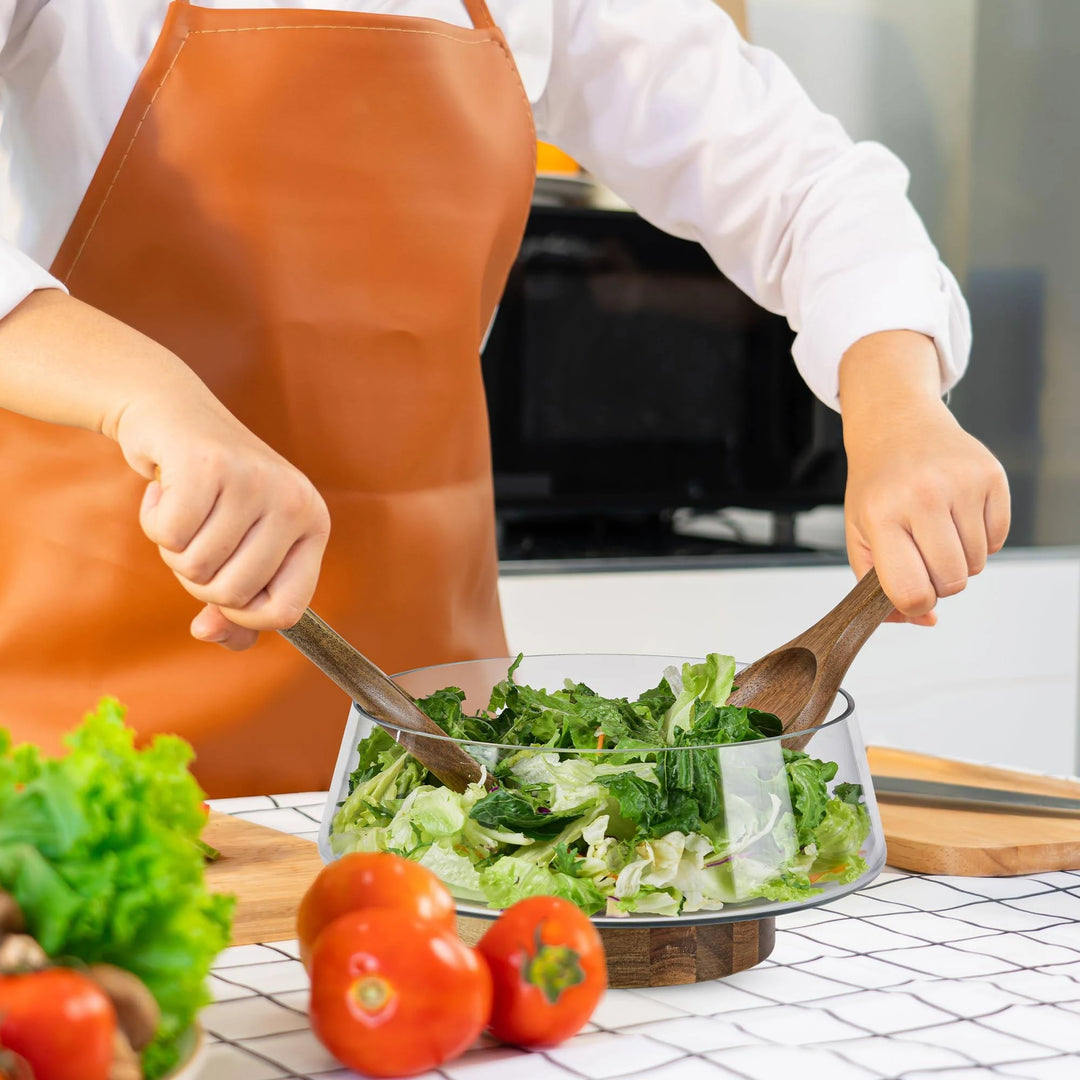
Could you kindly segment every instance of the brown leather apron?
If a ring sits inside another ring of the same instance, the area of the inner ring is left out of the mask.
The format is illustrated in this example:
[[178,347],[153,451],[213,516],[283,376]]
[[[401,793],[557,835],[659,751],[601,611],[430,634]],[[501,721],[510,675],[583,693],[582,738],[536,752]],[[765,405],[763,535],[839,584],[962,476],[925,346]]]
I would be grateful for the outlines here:
[[[489,442],[478,349],[521,239],[529,205],[536,148],[530,108],[509,51],[482,0],[463,0],[474,26],[463,28],[427,19],[311,10],[216,10],[174,3],[52,269],[74,295],[136,328],[180,355],[239,419],[308,475],[328,502],[333,530],[312,607],[386,670],[506,653],[498,600]],[[50,748],[106,692],[122,700],[142,738],[161,731],[181,733],[197,748],[196,774],[211,796],[326,788],[347,714],[346,698],[277,634],[264,634],[254,649],[237,654],[190,639],[187,626],[201,605],[184,593],[136,523],[145,481],[126,466],[116,446],[99,436],[2,413],[0,422],[0,725]]]

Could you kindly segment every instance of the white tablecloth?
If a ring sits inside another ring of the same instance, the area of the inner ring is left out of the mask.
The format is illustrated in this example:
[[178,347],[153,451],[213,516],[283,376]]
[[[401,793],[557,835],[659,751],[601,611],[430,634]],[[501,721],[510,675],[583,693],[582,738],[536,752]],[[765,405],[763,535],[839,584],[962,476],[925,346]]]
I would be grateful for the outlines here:
[[[425,1076],[425,1080],[601,1080],[617,1077],[674,1080],[1080,1080],[1080,871],[1015,878],[920,877],[887,869],[872,886],[829,905],[779,917],[776,949],[766,962],[724,980],[681,987],[609,991],[585,1032],[554,1050],[527,1054],[484,1039],[464,1056]],[[294,940],[231,948],[222,953],[210,981],[216,1001],[201,1014],[208,1037],[196,1080],[263,1080],[292,1077],[350,1080],[356,1075],[340,1067],[312,1035],[306,1019],[307,981]],[[314,840],[325,802],[325,792],[214,801],[213,808]]]

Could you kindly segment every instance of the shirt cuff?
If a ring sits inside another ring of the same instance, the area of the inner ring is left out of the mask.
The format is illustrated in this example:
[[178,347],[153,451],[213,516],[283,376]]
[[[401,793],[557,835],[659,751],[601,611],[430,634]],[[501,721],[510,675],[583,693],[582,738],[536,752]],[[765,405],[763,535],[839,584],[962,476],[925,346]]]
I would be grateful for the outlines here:
[[959,380],[968,365],[972,336],[969,312],[956,279],[941,262],[929,263],[924,254],[913,254],[909,257],[880,263],[864,264],[833,276],[819,286],[794,343],[793,354],[796,366],[814,394],[828,406],[839,412],[839,364],[846,350],[861,338],[880,331],[901,330],[917,331],[933,339],[937,349],[943,394]]
[[67,292],[63,284],[27,255],[9,243],[0,242],[0,319],[8,314],[35,290],[52,288]]

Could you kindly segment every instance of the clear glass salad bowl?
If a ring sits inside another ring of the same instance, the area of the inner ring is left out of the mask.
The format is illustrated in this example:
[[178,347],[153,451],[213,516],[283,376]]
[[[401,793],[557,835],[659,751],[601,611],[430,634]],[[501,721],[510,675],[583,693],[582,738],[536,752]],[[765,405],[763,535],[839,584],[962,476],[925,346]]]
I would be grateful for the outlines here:
[[350,714],[320,835],[320,852],[327,862],[352,850],[389,850],[426,864],[449,886],[461,915],[488,919],[527,894],[554,893],[577,902],[599,926],[654,926],[758,919],[831,900],[871,882],[885,864],[885,844],[853,701],[842,689],[825,724],[793,737],[780,735],[775,717],[723,705],[738,674],[730,657],[697,658],[615,654],[574,654],[498,658],[421,668],[394,678],[499,783],[493,792],[478,784],[459,795],[442,786],[354,704]]

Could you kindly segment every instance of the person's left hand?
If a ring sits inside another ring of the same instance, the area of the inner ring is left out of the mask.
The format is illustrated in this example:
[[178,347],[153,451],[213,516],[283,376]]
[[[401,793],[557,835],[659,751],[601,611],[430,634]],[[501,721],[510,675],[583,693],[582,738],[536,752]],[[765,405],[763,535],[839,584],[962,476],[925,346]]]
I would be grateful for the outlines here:
[[[938,396],[936,354],[928,338],[895,331],[863,340],[864,356],[847,354],[847,382],[841,388],[848,467],[845,513],[846,544],[851,567],[860,578],[874,565],[884,590],[897,609],[889,619],[929,626],[936,622],[936,601],[964,590],[969,577],[983,570],[988,556],[1003,547],[1010,524],[1009,490],[1004,470],[990,451],[961,427]],[[917,370],[928,345],[934,376],[912,381],[910,375]],[[889,374],[896,361],[902,374],[890,381]]]

